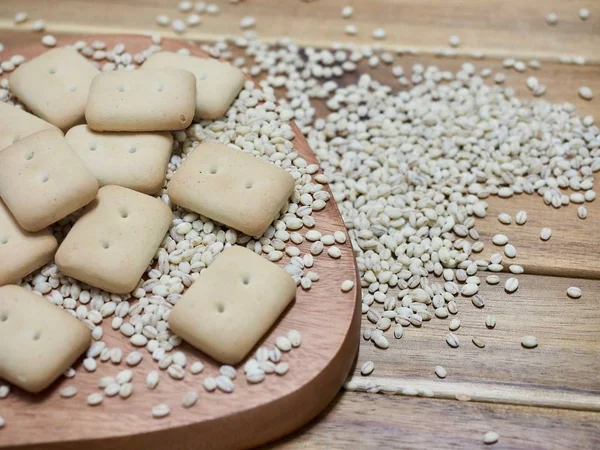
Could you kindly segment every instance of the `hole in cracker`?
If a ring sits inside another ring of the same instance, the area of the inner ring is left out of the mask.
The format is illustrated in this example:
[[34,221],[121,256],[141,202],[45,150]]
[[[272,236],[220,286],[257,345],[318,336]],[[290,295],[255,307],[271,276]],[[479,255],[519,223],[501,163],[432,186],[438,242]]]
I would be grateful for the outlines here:
[[78,87],[77,85],[70,85],[69,84],[68,89],[70,92],[74,92],[77,91]]
[[163,83],[159,83],[157,87],[157,91],[159,92],[163,92],[164,90],[164,85]]
[[52,67],[48,69],[48,73],[51,74],[56,74],[57,71],[55,67]]
[[207,78],[205,73],[200,73],[196,74],[196,79],[197,81],[201,80],[205,80]]
[[129,149],[129,153],[132,153],[130,154],[136,153],[137,149],[136,147],[132,147]]
[[41,182],[44,183],[46,183],[49,179],[49,175],[47,174],[42,174],[41,178]]
[[120,212],[121,217],[123,218],[127,218],[128,216],[128,211],[124,209],[121,209]]
[[248,285],[250,282],[250,276],[248,275],[243,275],[242,278],[242,282],[244,285]]
[[249,189],[253,187],[253,185],[252,181],[247,181],[245,185],[246,188]]
[[125,87],[123,86],[118,86],[117,90],[119,91],[117,92],[123,92],[125,91]]
[[4,245],[8,243],[9,240],[8,237],[3,237],[5,238],[0,239],[0,244]]
[[225,310],[225,308],[223,304],[218,304],[217,306],[217,310],[219,313],[223,313]]
[[214,166],[210,168],[210,173],[212,174],[216,174],[218,170],[217,171],[217,167]]
[[38,331],[34,332],[33,336],[33,340],[37,341],[38,340],[40,339],[41,335],[42,334]]
[[105,249],[109,249],[110,245],[108,242],[104,241],[103,243],[102,241],[102,247]]
[[1,314],[0,315],[0,322],[4,322],[8,320],[8,313],[4,312]]
[[181,114],[183,115],[180,115],[180,121],[182,124],[186,122],[186,118],[185,115]]
[[91,151],[95,151],[97,149],[97,145],[96,143],[92,143],[89,147],[90,152]]
[[28,160],[32,160],[34,156],[34,153],[33,152],[29,152],[25,155],[25,159]]

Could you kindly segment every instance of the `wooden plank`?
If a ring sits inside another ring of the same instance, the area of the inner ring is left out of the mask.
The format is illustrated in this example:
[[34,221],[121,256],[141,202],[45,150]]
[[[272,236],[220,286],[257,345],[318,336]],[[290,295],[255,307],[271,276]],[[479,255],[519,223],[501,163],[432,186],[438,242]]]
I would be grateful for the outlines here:
[[[371,342],[362,341],[354,376],[360,376],[360,366],[369,359],[375,363],[375,370],[369,378],[384,378],[383,382],[405,386],[428,387],[448,398],[458,393],[470,395],[474,400],[588,409],[600,411],[600,326],[600,311],[596,306],[600,290],[600,281],[524,275],[519,276],[519,288],[514,294],[507,294],[502,287],[507,274],[500,274],[501,282],[498,286],[482,285],[479,292],[485,298],[485,306],[480,309],[473,306],[470,299],[458,295],[459,313],[446,319],[433,318],[418,329],[412,326],[404,328],[404,336],[399,340],[394,339],[391,330],[386,333],[390,341],[390,347],[386,350],[377,349]],[[460,346],[455,349],[449,347],[445,341],[450,320],[456,317],[460,319],[461,327],[453,333],[460,339]],[[535,335],[540,345],[534,349],[523,349],[520,343],[524,335]],[[569,299],[565,290],[571,285],[580,287],[584,293],[580,299]],[[485,328],[485,320],[488,313],[496,316],[497,324],[494,329]],[[443,381],[434,374],[436,364],[445,367],[448,374]],[[478,348],[470,341],[474,335],[485,341],[485,348]],[[363,316],[362,328],[374,329],[374,325]],[[374,306],[379,312],[383,308]]]
[[[486,247],[478,256],[488,260],[493,253],[499,252],[503,254],[503,247],[494,245],[491,240],[494,235],[500,233],[508,235],[510,241],[517,249],[517,257],[511,259],[504,256],[502,264],[507,272],[510,264],[521,264],[527,273],[541,274],[565,277],[591,278],[600,279],[600,260],[597,256],[600,239],[600,227],[597,222],[600,218],[600,201],[585,204],[589,214],[586,220],[579,219],[577,215],[578,204],[571,204],[558,210],[544,204],[542,198],[536,194],[532,195],[522,194],[506,200],[495,197],[489,199],[488,216],[483,220],[478,220],[476,226]],[[527,223],[522,226],[515,225],[514,218],[517,212],[523,210],[528,213]],[[513,218],[513,223],[507,226],[500,223],[496,218],[500,212],[509,213]],[[540,239],[540,232],[543,227],[549,227],[553,230],[551,239],[545,242]]]
[[280,450],[328,448],[332,450],[393,448],[398,449],[482,449],[486,446],[482,442],[483,434],[489,431],[496,431],[501,436],[497,444],[491,447],[502,449],[587,450],[600,447],[600,413],[595,413],[519,406],[497,405],[373,394],[347,393],[340,396],[317,420],[298,432],[267,448]]
[[[600,4],[592,0],[582,0],[575,3],[550,0],[534,0],[527,2],[516,0],[501,1],[429,0],[422,1],[402,0],[373,0],[366,2],[352,2],[337,0],[306,2],[295,0],[280,2],[273,0],[253,0],[234,4],[219,2],[221,13],[216,16],[203,15],[203,23],[184,34],[185,39],[206,39],[240,33],[239,23],[242,17],[250,15],[257,19],[257,30],[266,40],[288,35],[303,45],[328,46],[333,40],[367,44],[378,42],[385,47],[414,47],[430,53],[441,47],[448,48],[448,36],[458,33],[463,43],[458,52],[466,54],[476,49],[497,57],[509,55],[524,58],[534,57],[555,59],[564,54],[581,55],[592,61],[599,61],[596,49],[600,46]],[[149,30],[158,31],[172,37],[172,31],[157,26],[154,18],[159,14],[166,14],[173,18],[186,18],[176,9],[177,2],[162,0],[146,0],[142,2],[67,0],[52,3],[51,8],[46,0],[21,0],[18,4],[11,2],[0,2],[0,28],[14,28],[12,17],[17,10],[28,11],[32,19],[45,18],[51,32],[128,33]],[[388,38],[381,42],[372,40],[371,33],[376,26],[387,29]],[[340,14],[342,7],[352,3],[356,11],[351,19],[343,19]],[[359,26],[360,34],[352,38],[344,34],[344,27],[351,23]],[[557,12],[560,22],[552,28],[544,19],[549,12]],[[578,18],[578,8],[587,7],[592,14],[585,23]]]

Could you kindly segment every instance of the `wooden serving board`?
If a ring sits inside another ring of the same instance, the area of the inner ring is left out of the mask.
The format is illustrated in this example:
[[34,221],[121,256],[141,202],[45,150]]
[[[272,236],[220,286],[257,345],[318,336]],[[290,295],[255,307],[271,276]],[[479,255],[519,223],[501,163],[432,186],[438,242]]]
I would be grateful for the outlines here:
[[[359,341],[360,318],[358,278],[349,238],[344,245],[339,245],[343,256],[337,261],[324,254],[315,259],[314,269],[322,277],[308,292],[298,288],[295,302],[284,314],[260,344],[274,345],[275,337],[297,328],[302,334],[302,345],[281,358],[291,366],[286,376],[269,375],[262,384],[248,385],[242,375],[238,375],[234,393],[206,392],[202,386],[203,378],[217,375],[219,365],[186,344],[181,347],[188,357],[188,364],[197,360],[204,362],[206,367],[200,375],[187,374],[183,381],[174,381],[162,370],[160,383],[155,390],[148,390],[145,385],[146,373],[159,369],[146,350],[142,349],[145,358],[133,371],[134,392],[126,401],[118,397],[108,398],[99,406],[91,407],[85,402],[89,394],[102,391],[96,385],[101,376],[115,376],[117,372],[128,368],[124,362],[117,366],[110,362],[99,363],[95,373],[87,373],[78,362],[76,376],[72,379],[61,378],[43,393],[33,396],[13,388],[10,395],[0,403],[0,413],[7,421],[0,433],[0,448],[75,449],[93,448],[98,449],[175,448],[179,449],[246,448],[276,439],[302,426],[319,413],[336,395],[352,367]],[[115,35],[59,38],[59,46],[82,38],[89,42],[95,39],[106,41],[108,48],[122,41],[132,54],[149,46],[149,38],[137,36]],[[322,211],[313,213],[317,223],[316,228],[324,234],[346,229],[333,198]],[[109,347],[121,347],[125,355],[135,349],[123,335],[111,329],[109,320],[105,320],[103,339]],[[7,48],[3,56],[21,54],[30,60],[46,49],[39,43]],[[292,124],[296,134],[294,145],[299,154],[310,163],[316,163],[315,156],[296,126]],[[195,45],[167,39],[163,44],[163,49],[173,51],[186,47],[196,56],[207,56]],[[199,392],[199,400],[194,407],[185,410],[181,405],[182,395],[192,390]],[[151,414],[152,406],[166,402],[171,408],[171,414],[163,419],[154,419]],[[78,393],[74,398],[64,399],[59,396],[59,389],[67,385],[77,386]],[[351,292],[343,293],[339,286],[347,279],[355,280],[356,286]],[[309,242],[299,245],[303,253],[310,251]],[[287,256],[281,264],[287,264]]]

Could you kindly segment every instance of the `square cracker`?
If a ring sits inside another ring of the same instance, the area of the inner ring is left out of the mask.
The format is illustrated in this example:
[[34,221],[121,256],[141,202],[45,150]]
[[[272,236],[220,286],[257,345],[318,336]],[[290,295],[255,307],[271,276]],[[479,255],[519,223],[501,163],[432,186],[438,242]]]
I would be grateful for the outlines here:
[[0,101],[0,116],[3,120],[0,120],[0,151],[8,146],[23,138],[42,130],[49,129],[53,129],[58,130],[55,126],[21,109],[4,102]]
[[64,47],[50,50],[31,60],[21,65],[10,77],[10,89],[34,114],[63,130],[67,130],[75,124],[83,122],[90,84],[99,71],[84,57],[72,49]]
[[87,326],[65,311],[61,310],[46,299],[19,286],[7,285],[0,288],[0,377],[30,392],[36,393],[42,391],[58,378],[66,369],[70,367],[89,346],[91,339],[91,334]]
[[88,125],[91,129],[98,131],[164,131],[185,129],[189,126],[194,116],[195,108],[195,78],[189,71],[171,69],[167,70],[128,71],[104,72],[97,76],[92,83],[85,114]]
[[222,363],[238,364],[258,342],[294,298],[296,287],[292,277],[277,265],[241,246],[233,246],[224,250],[187,291],[172,310],[169,319],[169,328],[193,346]]
[[0,199],[0,286],[10,283],[14,283],[45,264],[52,259],[58,246],[56,239],[48,229],[34,233],[30,233],[22,229],[18,224],[4,203]]
[[33,232],[41,230],[74,212],[93,200],[98,190],[98,183],[69,145],[59,130],[43,130],[25,138],[6,148],[0,152],[0,196],[23,229]]
[[84,163],[88,169],[96,178],[101,186],[110,185],[117,185],[129,188],[147,194],[155,194],[160,191],[163,186],[168,162],[171,154],[173,137],[169,132],[141,133],[115,132],[95,132],[85,125],[80,125],[69,130],[66,135],[67,141]]
[[126,294],[134,289],[148,266],[151,262],[172,221],[172,211],[161,200],[120,186],[105,186],[100,189],[96,199],[86,207],[83,215],[75,224],[59,248],[55,256],[55,262],[62,273],[96,287],[118,294]]
[[221,117],[231,105],[243,87],[246,80],[242,71],[233,65],[210,58],[202,58],[169,52],[159,52],[150,56],[141,67],[141,70],[174,68],[186,70],[194,74],[196,81],[196,110],[195,117],[199,119],[215,119]]
[[211,142],[201,144],[189,154],[168,185],[168,193],[173,203],[237,229],[251,236],[260,236],[268,227],[294,190],[295,180],[287,171],[249,153],[237,150],[219,143]]

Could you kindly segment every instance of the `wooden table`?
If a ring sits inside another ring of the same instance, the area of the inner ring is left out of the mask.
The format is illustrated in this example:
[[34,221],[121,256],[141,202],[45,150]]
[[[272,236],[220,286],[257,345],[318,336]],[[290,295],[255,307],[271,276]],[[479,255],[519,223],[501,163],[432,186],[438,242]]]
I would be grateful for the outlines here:
[[[459,306],[461,347],[452,349],[446,345],[447,321],[433,319],[420,329],[406,328],[404,337],[383,351],[362,340],[357,366],[370,359],[376,364],[370,379],[374,383],[427,387],[436,391],[436,399],[403,397],[398,395],[343,392],[317,420],[284,441],[273,444],[272,448],[482,448],[482,434],[493,429],[501,435],[496,448],[600,448],[600,269],[600,199],[588,204],[589,218],[577,219],[574,205],[558,210],[545,206],[539,196],[520,195],[508,201],[491,198],[489,216],[477,224],[486,245],[485,258],[492,252],[491,236],[499,231],[507,232],[520,250],[515,262],[524,266],[528,275],[520,275],[520,289],[510,296],[499,286],[481,286],[487,305],[481,310],[471,307],[467,298]],[[600,3],[592,1],[562,2],[547,0],[518,1],[400,0],[345,1],[247,0],[237,4],[218,2],[223,9],[218,16],[203,16],[203,24],[182,36],[187,39],[213,39],[219,36],[239,34],[239,19],[250,14],[257,19],[256,31],[267,40],[284,34],[305,45],[326,45],[337,40],[365,44],[378,43],[390,49],[416,47],[422,56],[396,58],[407,69],[415,60],[454,70],[467,59],[480,67],[501,68],[501,56],[542,59],[542,70],[523,74],[505,70],[519,95],[530,98],[523,80],[533,74],[549,87],[545,99],[573,102],[583,114],[593,114],[600,120],[599,99],[587,103],[577,97],[577,88],[586,83],[600,97],[600,57]],[[31,20],[44,17],[51,33],[101,32],[114,33],[152,31],[173,34],[154,25],[158,13],[180,18],[175,1],[151,0],[140,2],[72,0],[0,2],[0,40],[9,50],[11,41],[40,39],[11,22],[16,10],[28,11]],[[503,210],[513,215],[522,208],[530,214],[526,226],[502,226],[495,217]],[[434,58],[437,48],[446,48],[449,35],[458,34],[462,41],[458,58]],[[581,55],[589,61],[585,66],[557,64],[562,55]],[[520,348],[521,336],[535,334],[541,343],[535,350]],[[372,70],[360,67],[382,81],[394,83],[387,66]],[[387,29],[388,39],[374,42],[369,35],[377,25]],[[566,288],[573,285],[581,287],[584,295],[578,301],[566,298]],[[542,226],[554,228],[552,239],[543,244],[538,235]],[[354,39],[343,34],[345,24],[355,23],[361,31]],[[341,7],[354,3],[355,13],[351,19],[340,18]],[[484,327],[486,314],[495,314],[499,323],[493,331]],[[438,363],[449,371],[446,380],[439,380],[433,372]],[[556,12],[560,20],[554,28],[545,23],[547,13]],[[588,7],[592,16],[584,23],[577,14],[580,7]],[[487,57],[479,62],[467,57],[474,50],[482,50]],[[469,340],[475,335],[486,341],[485,349],[476,348]],[[473,401],[458,401],[455,394],[468,393]],[[326,114],[325,107],[318,107],[320,115]]]

